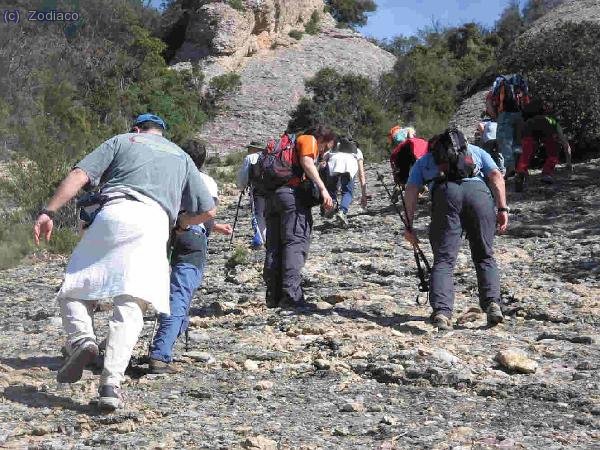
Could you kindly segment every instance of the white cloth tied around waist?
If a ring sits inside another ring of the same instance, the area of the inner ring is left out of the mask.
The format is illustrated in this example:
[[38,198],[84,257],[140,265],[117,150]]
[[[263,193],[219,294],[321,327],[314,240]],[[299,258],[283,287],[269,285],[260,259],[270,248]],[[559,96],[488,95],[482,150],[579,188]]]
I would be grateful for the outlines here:
[[152,304],[158,312],[169,314],[169,272],[166,248],[169,235],[169,219],[164,209],[155,201],[131,189],[124,188],[118,192],[133,195],[137,200],[117,199],[105,204],[72,253],[58,297],[72,298],[91,301],[110,298],[121,295],[130,295]]
[[329,174],[339,174],[348,173],[353,179],[358,171],[358,164],[357,157],[349,153],[335,152],[330,154],[328,162]]

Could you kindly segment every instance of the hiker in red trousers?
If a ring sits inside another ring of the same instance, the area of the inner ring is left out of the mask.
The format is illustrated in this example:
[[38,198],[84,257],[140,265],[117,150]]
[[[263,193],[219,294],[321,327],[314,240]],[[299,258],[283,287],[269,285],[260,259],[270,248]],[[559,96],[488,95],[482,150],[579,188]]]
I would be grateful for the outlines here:
[[572,171],[571,156],[571,149],[569,143],[562,130],[556,118],[548,114],[549,109],[548,104],[539,103],[537,114],[531,116],[525,123],[522,134],[522,153],[519,159],[516,169],[515,190],[521,193],[525,188],[525,184],[531,160],[535,154],[540,143],[544,145],[546,156],[542,171],[542,182],[546,184],[553,184],[553,180],[554,170],[559,161],[559,152],[561,148],[565,152],[568,170]]

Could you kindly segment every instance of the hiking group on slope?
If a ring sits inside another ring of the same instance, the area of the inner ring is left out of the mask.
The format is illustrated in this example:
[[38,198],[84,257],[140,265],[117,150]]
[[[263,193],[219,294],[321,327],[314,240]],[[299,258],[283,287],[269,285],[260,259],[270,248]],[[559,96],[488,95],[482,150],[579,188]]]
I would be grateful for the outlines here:
[[[206,148],[194,139],[185,145],[185,151],[162,136],[167,124],[157,115],[145,114],[138,117],[129,132],[110,138],[75,165],[34,223],[34,239],[51,238],[54,214],[82,189],[96,191],[80,202],[85,231],[70,259],[58,298],[67,341],[67,359],[57,375],[58,382],[72,383],[80,380],[85,366],[99,356],[92,316],[98,300],[112,298],[113,315],[110,321],[99,391],[99,408],[110,411],[122,406],[121,382],[143,325],[143,313],[151,305],[159,314],[158,332],[154,335],[150,351],[150,372],[172,373],[173,348],[178,337],[187,329],[190,304],[205,272],[208,240],[213,232],[231,236],[233,229],[230,225],[215,223],[218,189],[214,180],[200,171],[206,158]],[[452,128],[428,140],[417,138],[415,129],[394,127],[387,136],[392,147],[390,162],[396,187],[392,202],[396,203],[401,195],[405,213],[405,238],[416,250],[420,243],[413,225],[418,197],[426,187],[432,203],[429,237],[434,257],[428,284],[432,323],[440,330],[451,329],[454,298],[453,272],[464,231],[469,241],[479,289],[479,302],[491,326],[502,322],[499,273],[493,252],[494,235],[508,228],[508,213],[502,162],[511,161],[505,141],[498,152],[469,144],[461,132]],[[288,133],[263,145],[253,141],[238,176],[238,187],[250,190],[253,215],[253,247],[266,246],[263,276],[267,288],[265,302],[268,308],[310,309],[302,288],[302,270],[308,256],[313,225],[312,207],[319,206],[324,217],[334,217],[342,227],[348,227],[348,214],[357,178],[362,189],[361,206],[367,207],[368,197],[363,154],[351,137],[337,137],[330,128],[320,125],[299,136]],[[524,151],[515,167],[518,175],[525,174],[537,139],[543,141],[550,158],[544,170],[550,174],[557,162],[553,141],[569,149],[559,126],[540,110],[526,121],[522,129]]]

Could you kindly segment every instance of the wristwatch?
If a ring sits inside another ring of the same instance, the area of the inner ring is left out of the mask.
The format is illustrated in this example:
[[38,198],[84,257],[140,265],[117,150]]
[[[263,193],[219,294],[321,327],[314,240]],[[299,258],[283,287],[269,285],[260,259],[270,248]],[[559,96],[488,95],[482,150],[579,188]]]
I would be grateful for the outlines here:
[[503,212],[510,213],[510,208],[508,207],[501,207],[496,210],[499,212]]
[[56,212],[54,211],[49,210],[45,208],[44,208],[39,211],[38,216],[39,216],[43,214],[47,215],[51,220],[53,220]]

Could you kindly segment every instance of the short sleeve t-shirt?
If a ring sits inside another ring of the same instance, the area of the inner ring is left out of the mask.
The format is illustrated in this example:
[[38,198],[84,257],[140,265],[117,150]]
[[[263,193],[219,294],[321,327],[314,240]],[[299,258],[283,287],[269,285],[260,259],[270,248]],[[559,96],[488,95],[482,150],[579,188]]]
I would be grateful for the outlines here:
[[[432,188],[433,180],[440,175],[439,169],[431,153],[428,153],[415,162],[410,171],[407,184],[415,185],[420,188],[427,183],[430,183],[430,189]],[[462,179],[465,181],[485,182],[484,178],[490,174],[494,170],[498,170],[497,165],[486,151],[476,146],[469,144],[468,148],[472,155],[476,167],[475,171],[476,175],[473,177]]]
[[[299,161],[301,157],[307,156],[316,161],[319,155],[319,151],[317,141],[315,137],[311,135],[300,135],[296,140],[296,155],[298,159],[295,164],[299,169],[299,172],[301,172]],[[299,185],[301,181],[301,177],[296,176],[288,182],[288,186],[295,187]]]
[[190,157],[179,147],[162,136],[149,133],[128,133],[115,136],[103,143],[74,166],[81,169],[88,175],[91,187],[99,187],[103,193],[117,192],[125,188],[138,192],[154,200],[166,211],[172,224],[175,223],[179,211],[184,210],[192,214],[199,214],[213,209],[215,205],[207,186]]

